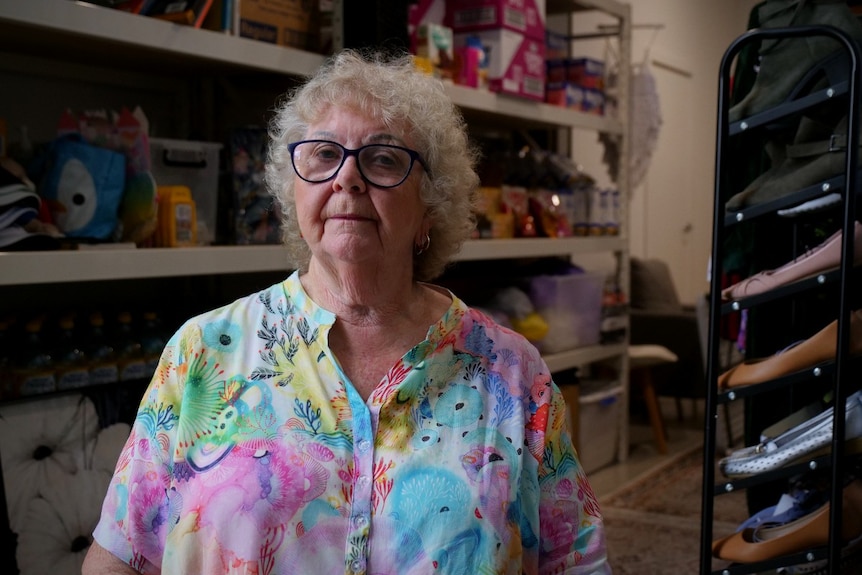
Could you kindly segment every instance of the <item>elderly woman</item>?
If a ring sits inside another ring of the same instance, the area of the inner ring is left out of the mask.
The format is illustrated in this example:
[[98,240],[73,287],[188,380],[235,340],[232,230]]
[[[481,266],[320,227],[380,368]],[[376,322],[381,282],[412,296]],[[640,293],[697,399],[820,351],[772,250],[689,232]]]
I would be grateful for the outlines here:
[[437,81],[415,70],[409,58],[389,59],[346,51],[336,56],[280,107],[272,124],[266,179],[281,207],[284,241],[299,268],[282,283],[185,322],[167,345],[120,458],[83,573],[252,574],[609,573],[600,510],[564,428],[564,401],[539,353],[523,338],[467,306],[449,291],[424,283],[438,276],[472,230],[471,199],[478,183],[463,121]]

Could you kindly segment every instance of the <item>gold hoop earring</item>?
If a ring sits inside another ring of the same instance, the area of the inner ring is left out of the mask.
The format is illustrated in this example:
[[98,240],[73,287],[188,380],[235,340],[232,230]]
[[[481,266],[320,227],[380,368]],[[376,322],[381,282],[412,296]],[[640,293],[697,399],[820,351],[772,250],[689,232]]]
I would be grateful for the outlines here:
[[416,247],[415,254],[418,256],[425,252],[430,246],[431,241],[430,236],[427,232],[424,239],[422,244]]

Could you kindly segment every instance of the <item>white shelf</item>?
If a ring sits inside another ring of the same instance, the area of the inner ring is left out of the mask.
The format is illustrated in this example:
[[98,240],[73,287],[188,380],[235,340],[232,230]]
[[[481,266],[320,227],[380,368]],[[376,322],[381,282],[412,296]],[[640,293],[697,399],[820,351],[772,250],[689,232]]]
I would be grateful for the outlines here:
[[464,110],[492,114],[498,119],[502,117],[518,120],[537,126],[587,129],[615,133],[622,132],[621,124],[613,118],[571,110],[560,106],[550,105],[512,96],[508,96],[484,90],[451,84],[447,84],[446,89],[453,102]]
[[17,53],[43,53],[55,58],[97,53],[99,61],[127,57],[129,65],[136,66],[141,60],[154,61],[166,68],[181,66],[185,63],[211,63],[223,68],[232,66],[287,75],[309,75],[325,60],[322,55],[233,36],[214,31],[194,28],[85,3],[66,0],[13,0],[0,2],[0,35],[5,46],[14,43]]
[[[223,246],[180,248],[110,248],[73,251],[17,252],[0,252],[0,285],[19,285],[102,280],[147,278],[239,273],[289,271],[292,267],[283,248],[278,245],[259,246]],[[594,238],[478,240],[467,242],[455,259],[459,261],[535,257],[620,250],[625,244],[619,237]]]
[[[6,44],[15,44],[15,52],[41,54],[49,51],[57,55],[75,59],[97,51],[102,59],[123,60],[135,64],[149,63],[161,68],[180,69],[204,65],[222,71],[227,67],[268,72],[280,75],[306,76],[310,74],[325,61],[322,55],[207,30],[198,29],[84,3],[67,0],[28,0],[19,2],[0,2],[0,35]],[[578,128],[617,133],[622,129],[620,123],[615,119],[462,86],[448,85],[447,90],[454,102],[468,113],[483,113],[537,127]]]
[[17,252],[0,252],[0,285],[18,285],[103,280],[136,279],[267,271],[287,271],[291,268],[284,250],[281,246],[219,246],[190,248],[100,249],[73,251]]
[[587,346],[552,354],[543,354],[543,358],[552,373],[575,367],[583,366],[594,362],[617,358],[625,354],[628,347],[624,344],[611,344],[609,345],[603,345]]
[[[279,79],[310,75],[326,60],[323,55],[180,25],[71,0],[0,0],[0,53],[39,58],[58,63],[90,63],[111,70],[171,75],[222,76],[247,72],[270,74]],[[264,272],[288,273],[293,267],[281,245],[145,249],[111,248],[76,251],[26,252],[0,252],[0,286],[25,286],[29,285]],[[577,112],[573,110],[461,86],[447,85],[447,92],[469,119],[489,119],[513,127],[580,129],[623,134],[627,128],[617,119]],[[541,257],[627,251],[626,236],[553,239],[517,239],[467,241],[455,259],[459,261]],[[585,347],[544,356],[552,372],[627,355],[626,344]],[[547,0],[548,13],[595,10],[620,19],[621,24],[630,21],[631,6],[617,0]],[[621,420],[621,460],[627,456],[627,425]],[[627,39],[622,49],[629,50]]]
[[626,241],[619,236],[599,236],[595,237],[547,238],[487,239],[466,242],[461,251],[455,258],[456,261],[523,258],[620,251],[626,248]]
[[624,3],[617,0],[548,0],[546,9],[548,13],[564,13],[574,11],[580,11],[597,10],[615,16],[622,18],[630,16],[630,7],[628,3]]

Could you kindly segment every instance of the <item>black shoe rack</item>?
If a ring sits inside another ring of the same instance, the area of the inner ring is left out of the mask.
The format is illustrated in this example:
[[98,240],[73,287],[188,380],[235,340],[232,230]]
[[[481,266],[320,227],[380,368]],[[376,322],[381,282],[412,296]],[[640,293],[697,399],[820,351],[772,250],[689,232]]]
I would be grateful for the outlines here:
[[[862,573],[862,551],[851,558],[841,538],[842,496],[845,478],[857,471],[859,456],[845,453],[845,401],[862,386],[859,358],[850,354],[850,316],[862,303],[861,266],[854,269],[854,222],[859,219],[858,202],[859,189],[858,162],[859,139],[860,47],[845,32],[829,26],[799,26],[790,28],[754,29],[736,39],[725,52],[720,66],[716,161],[705,415],[700,575],[736,575],[746,573],[775,573],[792,565],[812,569],[819,564],[816,573]],[[744,489],[748,503],[747,515],[760,511],[756,497],[776,503],[781,494],[780,487],[814,472],[821,474],[829,488],[829,533],[828,544],[744,562],[733,562],[713,557],[712,542],[729,532],[715,533],[714,499]],[[812,392],[821,398],[831,390],[834,409],[831,452],[794,465],[743,478],[727,478],[717,469],[716,460],[728,454],[716,453],[717,408],[725,403],[744,402],[747,447],[764,429],[799,408],[790,406]],[[752,148],[792,131],[802,117],[843,114],[849,118],[843,172],[801,189],[788,189],[779,197],[730,212],[725,203],[740,191],[739,170],[750,159]],[[821,35],[833,39],[846,68],[839,81],[806,90],[794,99],[735,122],[729,122],[732,68],[742,50],[769,40],[787,41]],[[754,384],[719,391],[719,341],[723,318],[731,313],[746,314],[746,353],[747,358],[767,357],[792,342],[802,340],[837,319],[837,343],[834,358],[813,368]],[[746,238],[752,272],[777,268],[803,254],[806,247],[815,247],[810,238],[833,233],[843,229],[841,266],[818,275],[739,300],[722,300],[722,281],[740,244],[739,238]],[[826,210],[782,218],[777,212],[823,195],[826,190],[840,193],[841,200]]]

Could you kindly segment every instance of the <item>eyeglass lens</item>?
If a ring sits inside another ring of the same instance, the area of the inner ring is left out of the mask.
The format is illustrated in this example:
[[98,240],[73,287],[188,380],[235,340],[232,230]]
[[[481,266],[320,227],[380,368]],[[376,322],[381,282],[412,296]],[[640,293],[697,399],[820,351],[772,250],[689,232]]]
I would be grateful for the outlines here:
[[[361,147],[357,154],[360,172],[370,183],[380,186],[396,186],[407,177],[412,165],[412,157],[407,150],[392,146],[380,144],[374,144]],[[304,179],[313,182],[321,182],[330,179],[341,167],[345,158],[345,149],[336,143],[319,141],[310,141],[298,144],[293,151],[293,162],[298,175]]]

